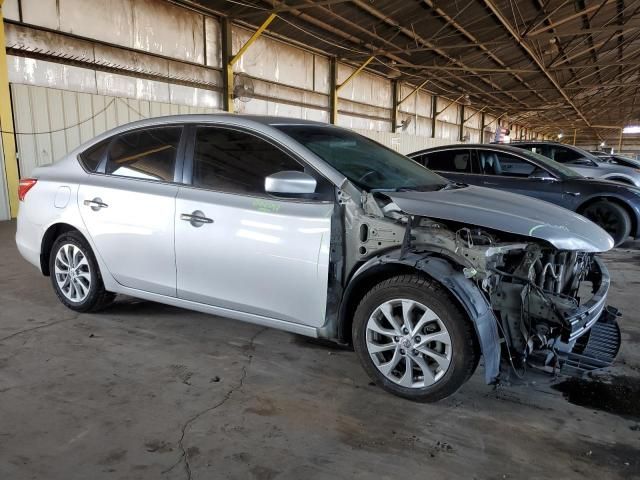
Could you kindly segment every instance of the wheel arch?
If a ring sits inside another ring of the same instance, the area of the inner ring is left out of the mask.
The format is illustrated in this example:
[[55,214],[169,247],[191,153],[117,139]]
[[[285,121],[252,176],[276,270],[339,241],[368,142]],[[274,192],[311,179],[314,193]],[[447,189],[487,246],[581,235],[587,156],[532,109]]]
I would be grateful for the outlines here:
[[497,328],[497,320],[488,302],[475,284],[464,276],[460,269],[456,269],[450,260],[434,254],[409,254],[403,258],[387,255],[372,259],[358,267],[346,287],[340,306],[338,320],[338,336],[341,341],[350,343],[353,318],[356,309],[365,294],[376,284],[393,276],[404,274],[417,274],[424,275],[443,286],[452,296],[473,324],[476,336],[474,340],[479,351],[485,358],[485,378],[488,383],[493,383],[498,379],[500,362],[500,339]]
[[49,226],[45,232],[42,239],[40,251],[40,264],[43,275],[50,276],[49,264],[50,260],[51,250],[56,239],[64,233],[72,231],[78,232],[85,240],[87,240],[84,234],[77,228],[67,223],[59,222],[60,223],[55,223]]
[[576,212],[582,215],[585,209],[594,204],[600,201],[604,201],[614,203],[623,208],[629,216],[631,221],[631,232],[638,232],[639,225],[638,222],[638,216],[631,206],[624,200],[614,196],[604,195],[598,195],[588,199],[578,206]]

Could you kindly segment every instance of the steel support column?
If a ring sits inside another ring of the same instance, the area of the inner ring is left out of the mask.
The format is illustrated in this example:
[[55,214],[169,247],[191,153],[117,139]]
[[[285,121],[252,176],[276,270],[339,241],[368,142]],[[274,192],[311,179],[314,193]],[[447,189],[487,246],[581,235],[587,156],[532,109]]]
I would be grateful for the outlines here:
[[399,84],[398,80],[392,80],[392,112],[391,116],[392,130],[393,134],[397,132],[398,120],[398,108],[400,104],[398,101],[399,88]]
[[485,132],[484,134],[485,126],[485,122],[486,120],[484,111],[481,112],[480,131],[480,143],[485,143]]
[[233,72],[233,66],[242,56],[247,50],[262,34],[265,30],[277,16],[275,13],[271,13],[267,19],[262,24],[239,50],[234,56],[232,50],[231,23],[228,18],[222,18],[222,53],[224,69],[223,76],[224,95],[223,104],[224,109],[229,112],[233,112],[233,85],[234,81]]
[[10,214],[12,218],[17,217],[18,207],[18,193],[19,173],[13,124],[13,115],[10,94],[7,59],[6,52],[6,42],[4,30],[4,18],[2,10],[2,5],[4,0],[0,0],[0,127],[2,142],[2,148],[9,200]]
[[329,100],[330,124],[337,124],[338,108],[338,101],[337,78],[337,58],[334,56],[330,58],[330,68],[329,77],[330,85]]
[[459,141],[463,141],[464,135],[464,130],[465,118],[464,120],[465,112],[465,105],[461,103],[460,108],[460,116],[459,133],[458,137]]
[[437,110],[437,96],[433,95],[431,99],[431,138],[435,138],[436,132],[436,122],[438,113]]
[[223,17],[221,20],[221,37],[222,63],[224,67],[223,75],[223,110],[229,112],[233,112],[233,71],[230,62],[233,56],[232,51],[232,32],[231,21],[227,18]]
[[355,78],[375,57],[371,56],[361,65],[349,75],[345,81],[340,84],[337,84],[337,74],[338,72],[337,59],[333,57],[332,58],[330,66],[331,71],[330,76],[331,83],[330,100],[330,119],[332,124],[337,123],[338,109],[338,92]]

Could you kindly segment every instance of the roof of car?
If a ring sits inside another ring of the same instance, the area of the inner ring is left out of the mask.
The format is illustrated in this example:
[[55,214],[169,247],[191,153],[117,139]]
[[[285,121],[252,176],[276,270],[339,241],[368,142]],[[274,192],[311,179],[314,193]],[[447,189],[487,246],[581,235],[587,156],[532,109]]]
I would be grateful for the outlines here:
[[189,114],[173,115],[147,118],[134,122],[138,126],[142,126],[146,124],[199,122],[210,120],[228,120],[233,121],[242,120],[259,123],[267,125],[309,125],[326,126],[326,123],[302,119],[283,117],[259,115],[237,114],[222,112],[221,113],[199,114]]
[[492,144],[494,143],[487,144],[473,143],[475,144],[460,143],[458,144],[452,144],[434,147],[417,151],[409,154],[409,156],[420,153],[425,153],[438,151],[443,150],[457,149],[478,148],[487,148],[505,151],[520,154],[526,154],[527,151],[507,144]]

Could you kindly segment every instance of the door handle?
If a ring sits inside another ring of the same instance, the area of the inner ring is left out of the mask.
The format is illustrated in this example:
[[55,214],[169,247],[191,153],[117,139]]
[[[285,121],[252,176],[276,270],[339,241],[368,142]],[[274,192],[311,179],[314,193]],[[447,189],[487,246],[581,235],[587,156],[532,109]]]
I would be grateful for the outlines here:
[[189,214],[184,213],[180,215],[180,219],[184,221],[188,221],[194,227],[200,227],[205,224],[211,224],[215,222],[211,219],[206,217],[204,213],[199,210],[197,210]]
[[580,192],[577,192],[567,191],[565,192],[564,193],[564,194],[572,196],[580,196]]
[[91,200],[84,200],[84,205],[86,206],[90,206],[93,211],[98,211],[102,208],[107,208],[108,204],[104,203],[101,198],[97,197]]

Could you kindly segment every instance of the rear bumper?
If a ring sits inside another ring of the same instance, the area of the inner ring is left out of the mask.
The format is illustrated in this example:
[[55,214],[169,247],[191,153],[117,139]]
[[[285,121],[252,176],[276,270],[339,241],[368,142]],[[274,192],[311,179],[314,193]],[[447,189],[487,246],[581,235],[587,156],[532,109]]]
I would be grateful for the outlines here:
[[37,267],[41,272],[40,254],[40,250],[42,234],[40,226],[33,223],[24,218],[19,212],[17,220],[17,227],[15,241],[20,254],[30,263]]

